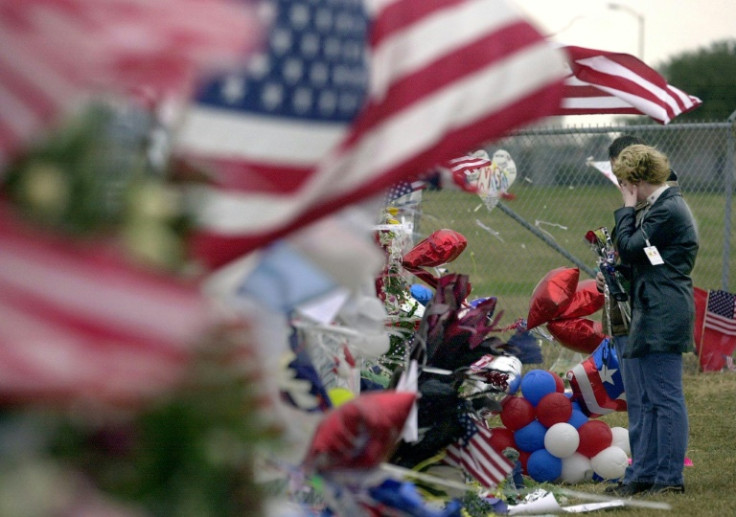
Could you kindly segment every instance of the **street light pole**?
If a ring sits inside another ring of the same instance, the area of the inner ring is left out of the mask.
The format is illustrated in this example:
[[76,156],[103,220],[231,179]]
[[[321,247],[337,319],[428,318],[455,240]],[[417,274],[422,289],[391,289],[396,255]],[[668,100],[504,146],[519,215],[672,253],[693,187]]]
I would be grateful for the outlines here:
[[638,54],[640,59],[644,62],[644,44],[645,22],[644,16],[630,7],[622,4],[612,2],[608,4],[608,8],[612,10],[619,10],[627,12],[636,18],[638,22],[639,34],[638,42],[639,46]]

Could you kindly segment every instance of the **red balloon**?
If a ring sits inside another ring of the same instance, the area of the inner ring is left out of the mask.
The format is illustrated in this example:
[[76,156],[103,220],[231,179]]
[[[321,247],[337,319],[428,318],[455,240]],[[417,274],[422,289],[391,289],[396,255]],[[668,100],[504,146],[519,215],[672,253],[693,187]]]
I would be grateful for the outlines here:
[[527,321],[527,329],[530,330],[537,326],[548,322],[556,318],[567,309],[571,302],[579,280],[579,268],[561,267],[549,272],[542,278],[534,289],[531,297]]
[[512,431],[505,427],[495,427],[491,429],[492,434],[489,441],[492,448],[498,453],[503,454],[503,452],[506,448],[510,447],[518,450],[514,440],[514,436]]
[[453,230],[447,229],[441,229],[434,232],[419,243],[403,257],[402,265],[407,268],[426,267],[435,267],[453,261],[463,252],[467,245],[467,240],[463,235]]
[[590,420],[579,426],[578,431],[580,441],[577,452],[589,458],[591,458],[604,449],[611,446],[613,438],[612,431],[606,422],[599,420]]
[[546,395],[540,400],[536,407],[536,418],[541,424],[548,428],[557,423],[567,422],[571,416],[573,410],[571,401],[562,393],[554,392]]
[[502,410],[500,416],[501,420],[505,427],[512,431],[518,430],[532,422],[535,417],[535,413],[534,406],[527,399],[517,396],[505,399],[502,405]]
[[316,430],[304,461],[305,469],[321,472],[344,468],[351,469],[359,468],[364,469],[375,467],[387,458],[396,444],[416,397],[416,393],[388,391],[366,393],[334,409],[323,418]]
[[569,305],[558,317],[560,319],[581,317],[590,315],[598,311],[603,307],[605,299],[604,294],[598,291],[595,279],[584,279],[579,282]]
[[564,381],[560,375],[550,370],[546,370],[552,375],[555,380],[556,386],[556,392],[560,393],[564,393],[565,389],[565,386]]
[[547,329],[560,344],[574,351],[590,355],[607,336],[603,332],[601,321],[595,321],[585,318],[572,318],[570,319],[558,319],[547,323]]

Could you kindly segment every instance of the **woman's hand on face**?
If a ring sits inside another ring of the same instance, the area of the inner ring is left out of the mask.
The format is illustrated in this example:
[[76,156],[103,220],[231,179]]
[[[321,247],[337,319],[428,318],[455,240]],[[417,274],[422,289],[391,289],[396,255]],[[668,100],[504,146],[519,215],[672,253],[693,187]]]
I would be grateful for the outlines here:
[[629,181],[621,180],[620,183],[620,187],[622,194],[623,201],[625,206],[630,207],[634,207],[637,201],[638,185],[627,182]]

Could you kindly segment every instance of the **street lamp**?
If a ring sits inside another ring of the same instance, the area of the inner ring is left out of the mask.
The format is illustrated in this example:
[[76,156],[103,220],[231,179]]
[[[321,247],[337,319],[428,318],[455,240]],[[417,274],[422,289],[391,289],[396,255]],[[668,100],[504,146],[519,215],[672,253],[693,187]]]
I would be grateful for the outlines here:
[[639,56],[642,61],[644,61],[644,31],[645,23],[644,16],[640,13],[633,9],[625,5],[617,3],[612,2],[607,4],[608,8],[612,10],[621,10],[626,12],[637,18],[639,26],[639,41],[638,39],[639,47]]

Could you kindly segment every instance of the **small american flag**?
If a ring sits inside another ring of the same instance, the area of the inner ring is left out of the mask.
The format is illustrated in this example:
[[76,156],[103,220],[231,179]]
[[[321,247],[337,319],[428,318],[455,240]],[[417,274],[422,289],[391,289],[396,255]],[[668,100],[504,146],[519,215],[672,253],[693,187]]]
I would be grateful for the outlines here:
[[237,55],[241,61],[248,48],[256,45],[262,32],[251,9],[231,2],[194,0],[0,0],[0,147],[0,166],[11,159],[89,94],[107,93],[143,95],[146,101],[158,99],[164,94],[189,94],[194,76],[203,69],[234,62]]
[[440,162],[501,135],[511,129],[554,112],[560,106],[565,54],[549,46],[539,32],[503,0],[349,0],[330,2],[271,0],[268,49],[251,60],[246,69],[220,78],[205,86],[197,104],[190,107],[177,143],[180,155],[212,172],[212,184],[199,188],[198,234],[193,244],[195,253],[211,267],[217,267],[340,208],[386,190],[391,185],[427,171]]
[[514,466],[509,460],[491,446],[492,431],[480,420],[460,410],[458,417],[463,428],[463,436],[454,444],[447,447],[446,451],[445,462],[453,466],[461,468],[486,488],[495,488],[513,470]]
[[736,295],[730,293],[722,290],[711,290],[708,297],[707,309],[704,320],[704,326],[730,336],[736,336]]
[[702,104],[701,100],[667,83],[661,75],[637,58],[628,54],[616,53],[574,46],[563,47],[569,57],[570,73],[565,83],[565,96],[559,115],[604,114],[627,114],[646,115],[660,123],[666,124],[679,115],[692,110]]
[[384,201],[385,205],[391,203],[405,196],[410,195],[415,192],[419,192],[425,189],[427,185],[424,181],[419,180],[417,181],[401,181],[393,185],[387,190]]
[[736,349],[736,295],[722,290],[710,290],[708,293],[706,310],[704,315],[701,342],[699,352],[701,368],[705,371],[720,371],[724,366],[728,366],[727,359],[731,357]]

